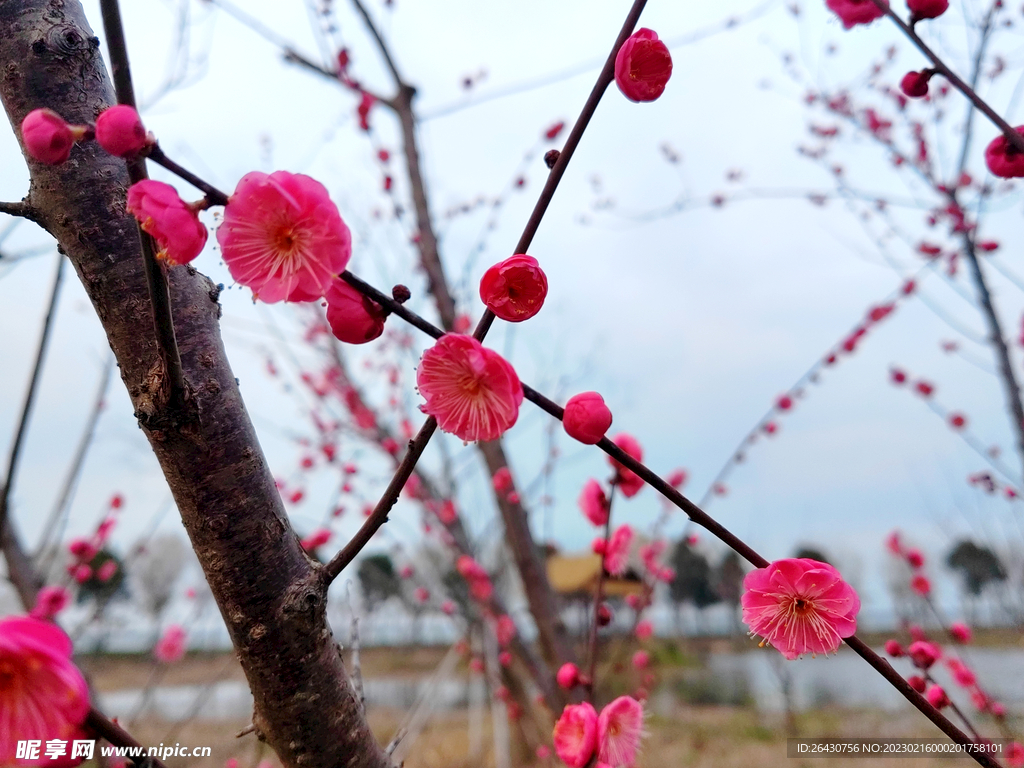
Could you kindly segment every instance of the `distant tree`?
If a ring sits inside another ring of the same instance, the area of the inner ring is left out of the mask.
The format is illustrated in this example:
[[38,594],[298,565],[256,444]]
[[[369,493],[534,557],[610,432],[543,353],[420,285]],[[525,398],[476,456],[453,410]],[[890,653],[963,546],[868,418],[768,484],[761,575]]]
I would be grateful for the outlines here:
[[77,602],[81,603],[93,600],[101,607],[115,598],[127,598],[129,594],[126,585],[123,561],[112,552],[105,549],[99,551],[88,564],[90,571],[90,576],[78,585]]
[[827,558],[821,550],[811,546],[801,546],[794,555],[795,558],[810,559],[832,565],[831,561]]
[[684,603],[691,602],[699,611],[722,600],[716,589],[712,577],[712,569],[705,556],[695,550],[684,539],[677,543],[672,556],[672,566],[675,571],[675,576],[669,586],[671,599],[676,607],[677,624],[679,617],[679,610]]
[[174,591],[175,586],[186,562],[186,548],[180,536],[168,534],[153,538],[144,544],[137,545],[129,567],[134,590],[152,616],[156,619],[162,614]]
[[730,550],[724,555],[715,572],[715,589],[720,598],[732,607],[731,618],[731,627],[734,632],[738,632],[741,627],[738,610],[743,590],[743,581],[745,573],[739,555],[735,552]]
[[391,559],[389,555],[382,553],[363,557],[358,567],[357,574],[362,590],[367,609],[372,612],[389,599],[396,596],[401,598],[402,594],[401,581],[395,570]]
[[947,565],[952,569],[961,572],[964,588],[969,595],[978,598],[987,584],[1006,580],[1007,576],[1006,570],[996,554],[992,550],[968,540],[962,540],[954,545],[947,557]]

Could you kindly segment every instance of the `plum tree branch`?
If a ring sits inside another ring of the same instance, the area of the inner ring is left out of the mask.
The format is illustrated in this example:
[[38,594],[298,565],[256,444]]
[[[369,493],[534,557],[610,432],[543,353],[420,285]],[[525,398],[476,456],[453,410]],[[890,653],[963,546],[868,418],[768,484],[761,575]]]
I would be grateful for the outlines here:
[[[74,161],[53,167],[28,161],[31,181],[28,203],[40,211],[42,221],[72,262],[104,328],[136,414],[165,475],[184,524],[219,607],[253,695],[255,730],[277,753],[286,768],[391,768],[390,761],[374,738],[359,707],[326,619],[326,607],[318,586],[319,568],[305,553],[289,523],[271,473],[244,406],[220,336],[218,289],[189,266],[172,268],[167,274],[183,371],[193,386],[190,393],[196,419],[180,420],[160,392],[166,373],[153,364],[160,351],[153,334],[138,332],[155,322],[135,222],[125,211],[125,190],[131,182],[124,162],[88,142],[74,147]],[[0,63],[6,74],[0,82],[0,98],[11,124],[17,126],[31,109],[51,107],[72,123],[89,123],[112,102],[114,93],[80,3],[64,0],[58,15],[49,0],[0,0]],[[11,541],[9,525],[0,532],[6,542]]]
[[[157,258],[153,238],[136,223],[153,315],[153,320],[160,357],[166,372],[166,391],[162,393],[174,411],[180,411],[183,417],[188,392],[176,339],[168,282],[162,266]],[[110,61],[117,102],[135,108],[136,103],[123,27],[118,0],[99,0]],[[147,179],[148,175],[143,156],[126,160],[131,184]]]
[[65,263],[63,254],[57,253],[57,264],[48,306],[41,331],[36,354],[26,393],[3,479],[3,485],[0,489],[0,527],[4,526],[8,516],[11,492],[16,475],[22,448],[39,382],[41,372],[49,343],[60,291]]
[[937,71],[941,74],[993,123],[997,126],[1016,151],[1024,154],[1024,138],[982,98],[978,94],[974,89],[953,72],[937,54],[918,36],[913,28],[892,10],[887,0],[870,0],[895,23],[909,40],[931,61]]

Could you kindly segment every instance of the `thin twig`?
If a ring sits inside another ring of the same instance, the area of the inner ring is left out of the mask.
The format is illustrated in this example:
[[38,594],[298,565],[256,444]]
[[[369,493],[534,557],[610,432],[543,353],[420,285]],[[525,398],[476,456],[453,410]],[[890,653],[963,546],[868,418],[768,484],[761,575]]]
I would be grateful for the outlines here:
[[604,542],[605,546],[601,553],[598,580],[594,601],[594,614],[591,629],[588,654],[589,662],[588,680],[586,686],[589,692],[589,698],[592,704],[596,687],[596,673],[599,637],[599,621],[600,609],[604,596],[604,589],[606,569],[607,549],[611,534],[611,521],[612,505],[617,484],[614,480],[611,485],[607,506],[607,517],[604,530]]
[[394,80],[397,87],[401,90],[405,84],[400,75],[388,48],[372,19],[361,0],[351,0],[362,17],[366,25],[377,44],[377,46]]
[[357,555],[386,521],[401,492],[438,425],[436,419],[431,416],[426,421],[414,439],[410,441],[408,450],[387,488],[371,514],[350,541],[332,559],[322,570],[322,582],[324,591]]
[[[162,266],[157,259],[152,237],[138,228],[145,271],[154,318],[154,326],[160,353],[167,377],[167,402],[173,410],[182,410],[186,399],[186,386],[180,356],[175,337],[168,282]],[[118,0],[100,0],[100,6],[111,65],[111,72],[118,103],[134,107],[136,103]],[[129,179],[133,185],[148,178],[144,158],[138,157],[127,161]]]
[[[763,568],[769,565],[769,561],[702,510],[654,472],[621,449],[606,437],[596,445],[607,454],[640,477],[673,504],[683,510],[693,522],[701,526],[756,567]],[[965,745],[972,744],[972,740],[914,690],[888,663],[855,635],[844,641],[863,658],[905,697],[914,706],[955,742]],[[524,396],[560,421],[564,415],[564,409],[524,383]],[[1000,768],[988,755],[972,753],[972,757],[980,764],[989,768]],[[373,298],[379,296],[386,299],[381,303],[391,309],[392,304],[401,306],[376,291]],[[442,335],[440,329],[434,328],[430,335]],[[428,323],[420,317],[417,326]]]
[[99,419],[102,413],[111,372],[115,359],[110,355],[104,365],[92,408],[72,461],[69,467],[60,493],[45,525],[33,558],[37,565],[37,570],[44,574],[48,572],[48,568],[39,568],[51,538],[59,541],[62,524],[70,507],[70,502],[82,470],[88,450],[91,445]]
[[[554,165],[513,253],[522,254],[527,252],[562,177],[605,91],[614,78],[615,60],[619,49],[632,33],[646,4],[646,0],[635,0],[601,72]],[[474,337],[481,342],[496,317],[489,309],[484,312],[474,332]]]
[[57,257],[58,261],[49,303],[42,329],[33,368],[7,465],[0,496],[0,529],[4,526],[7,518],[11,492],[16,474],[22,446],[35,396],[37,392],[42,367],[50,337],[62,280],[65,261],[63,254],[58,253]]
[[891,8],[886,0],[872,0],[872,2],[890,18],[922,53],[932,62],[936,70],[941,74],[997,126],[1016,151],[1024,154],[1024,138],[982,99],[973,88],[956,75],[942,60],[916,33],[913,28],[897,15]]

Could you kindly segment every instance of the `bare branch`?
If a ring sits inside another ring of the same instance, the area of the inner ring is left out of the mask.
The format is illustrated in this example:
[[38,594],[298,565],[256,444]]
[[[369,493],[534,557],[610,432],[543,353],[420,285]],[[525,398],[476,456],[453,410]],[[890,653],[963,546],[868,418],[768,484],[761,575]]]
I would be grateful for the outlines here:
[[409,87],[400,76],[389,49],[361,0],[352,0],[354,5],[364,20],[366,25],[374,39],[381,54],[395,82],[396,86],[400,91]]
[[45,316],[32,372],[4,476],[3,486],[0,490],[0,529],[4,526],[7,519],[11,493],[16,474],[22,446],[33,404],[38,387],[42,367],[49,341],[58,300],[65,262],[64,256],[58,252],[56,270],[48,308]]
[[936,70],[941,74],[958,90],[973,103],[976,108],[988,117],[992,123],[996,125],[1016,151],[1024,154],[1024,138],[1001,116],[979,96],[975,90],[952,71],[936,53],[917,35],[912,26],[908,24],[893,11],[886,0],[872,0],[872,2],[888,16],[923,54],[932,62]]
[[113,367],[113,358],[109,356],[103,370],[92,408],[73,458],[66,475],[64,483],[45,525],[34,555],[37,567],[44,575],[48,568],[40,568],[43,556],[53,537],[59,542],[62,524],[70,507],[70,501],[82,469],[88,450],[91,445],[99,419],[103,409],[111,371]]
[[[179,417],[186,417],[185,408],[187,397],[187,389],[176,339],[168,284],[162,265],[157,259],[153,238],[136,223],[148,287],[160,357],[166,372],[165,398],[172,411],[179,412]],[[118,0],[99,0],[118,103],[134,107],[136,103]],[[130,182],[134,184],[148,178],[144,158],[137,157],[127,161]]]

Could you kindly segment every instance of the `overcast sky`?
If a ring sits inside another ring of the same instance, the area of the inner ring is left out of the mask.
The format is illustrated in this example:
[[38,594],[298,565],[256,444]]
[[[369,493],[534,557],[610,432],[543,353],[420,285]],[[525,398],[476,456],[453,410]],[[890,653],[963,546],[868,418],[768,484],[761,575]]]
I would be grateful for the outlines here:
[[[598,389],[614,411],[613,430],[633,433],[655,471],[690,470],[687,494],[697,499],[776,400],[924,262],[913,250],[922,238],[945,244],[948,230],[924,225],[932,194],[890,164],[886,151],[845,127],[835,159],[852,189],[890,198],[903,239],[889,235],[880,217],[862,221],[864,206],[835,199],[820,207],[807,202],[808,192],[835,193],[834,175],[796,150],[816,144],[806,127],[838,123],[802,101],[807,88],[864,87],[870,67],[894,43],[899,52],[888,81],[925,62],[883,21],[847,32],[817,1],[801,2],[798,15],[781,2],[678,3],[652,0],[640,22],[673,44],[674,74],[661,100],[638,106],[609,89],[531,248],[550,278],[549,300],[538,317],[514,328],[498,323],[487,341],[510,358],[523,379],[561,400],[578,391]],[[961,535],[1021,547],[1020,506],[983,496],[964,479],[989,465],[917,397],[887,382],[893,364],[934,382],[941,407],[965,413],[980,446],[1000,445],[1005,462],[1019,479],[1003,397],[971,285],[962,268],[953,282],[933,273],[921,281],[923,297],[907,300],[778,419],[779,432],[752,445],[709,511],[770,559],[790,555],[800,542],[820,545],[877,605],[884,603],[882,539],[896,526],[937,556]],[[544,180],[542,132],[557,119],[573,122],[630,4],[589,0],[395,2],[393,9],[370,2],[405,77],[418,87],[424,163],[449,278],[459,290],[460,310],[478,316],[477,282],[484,269],[510,254]],[[280,49],[211,4],[191,3],[185,57],[176,56],[175,21],[181,3],[126,0],[123,8],[137,91],[148,105],[143,116],[170,155],[227,191],[250,169],[303,171],[325,183],[356,236],[352,270],[379,285],[410,284],[415,310],[434,317],[409,241],[411,222],[375,218],[390,208],[370,144],[353,119],[357,99],[336,85],[281,62]],[[83,290],[69,271],[14,499],[16,519],[34,542],[82,428],[108,347]],[[294,478],[301,450],[290,437],[311,432],[300,404],[264,372],[267,358],[312,361],[297,334],[293,308],[253,306],[247,289],[224,293],[224,336],[250,412],[277,475]],[[128,504],[114,543],[126,547],[149,527],[169,496],[116,375],[71,518],[71,533],[90,531],[111,493],[124,492]],[[21,402],[55,263],[51,253],[0,268],[0,392],[0,447],[6,452]],[[336,45],[314,35],[303,3],[251,0],[245,11],[312,59],[331,56],[342,41],[350,48],[354,75],[384,94],[392,87],[362,25],[339,0]],[[585,547],[594,534],[575,506],[584,479],[608,475],[603,455],[560,434],[551,512],[535,512],[534,530],[571,550]],[[982,235],[1002,242],[989,273],[1020,373],[1020,199],[1011,191],[983,221]],[[527,404],[508,438],[517,478],[532,483],[546,457],[548,418]],[[474,451],[449,438],[471,528],[486,531],[494,517]],[[1015,28],[1002,31],[991,48],[1006,59],[1012,75],[983,88],[1014,125],[1021,38]],[[919,106],[946,173],[953,169],[964,101],[952,93],[940,126]],[[921,29],[963,71],[968,44],[958,3],[951,14]],[[19,200],[28,180],[12,133],[0,131],[0,197]],[[298,531],[308,533],[324,514],[333,481],[325,477],[291,513]],[[616,508],[615,519],[647,528],[661,507],[649,488]],[[443,214],[453,206],[501,194],[505,202],[491,231],[488,205],[449,221]],[[415,542],[418,513],[403,504],[387,526],[389,537]],[[384,109],[372,113],[375,143],[396,150],[396,124]],[[5,254],[48,242],[25,223],[2,243]],[[211,239],[195,266],[230,286]],[[982,179],[981,151],[995,130],[979,119],[969,167]],[[188,78],[154,101],[169,73],[187,59]],[[359,489],[374,498],[387,480],[382,472]],[[350,513],[336,527],[342,538],[363,519]],[[287,355],[269,329],[275,323],[287,336]],[[181,530],[172,512],[160,521],[161,530]],[[403,200],[408,188],[396,165],[396,195]],[[400,360],[411,382],[416,355]],[[667,530],[676,536],[684,527],[678,512]],[[85,4],[94,28],[100,29],[98,9]],[[727,197],[723,207],[706,204],[717,193]],[[374,357],[375,343],[355,353]],[[665,145],[681,158],[668,163]]]

